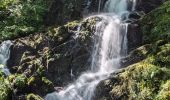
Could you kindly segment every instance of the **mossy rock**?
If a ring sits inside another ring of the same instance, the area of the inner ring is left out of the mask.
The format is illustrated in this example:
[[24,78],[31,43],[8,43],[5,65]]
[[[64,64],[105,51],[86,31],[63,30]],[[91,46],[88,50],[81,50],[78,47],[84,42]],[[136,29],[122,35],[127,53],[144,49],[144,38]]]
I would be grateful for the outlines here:
[[80,21],[72,21],[74,22],[69,22],[65,25],[60,26],[56,28],[55,27],[51,27],[47,33],[47,35],[53,39],[53,40],[59,42],[56,44],[61,44],[68,40],[74,33],[76,33],[78,25],[80,24]]
[[38,95],[36,95],[32,93],[30,94],[28,94],[26,98],[26,100],[43,100],[43,98],[42,98]]
[[[96,91],[96,95],[99,96],[94,98],[96,99],[103,100],[99,98],[105,98],[105,100],[122,100],[126,99],[145,100],[169,100],[169,96],[170,88],[169,90],[170,70],[170,43],[168,39],[164,37],[164,39],[160,36],[156,37],[153,41],[152,38],[148,36],[149,37],[151,41],[146,42],[150,44],[146,44],[142,46],[131,52],[131,56],[128,58],[132,59],[134,57],[140,57],[144,58],[140,60],[129,66],[123,70],[118,73],[111,74],[111,77],[103,81],[98,85]],[[166,30],[163,34],[167,34]]]
[[157,94],[156,100],[169,100],[170,98],[170,80],[168,80],[168,81],[161,85],[161,89],[158,95]]
[[15,87],[21,89],[25,88],[27,83],[27,79],[25,75],[23,74],[19,74],[21,75],[16,75],[16,76],[13,81],[14,88]]

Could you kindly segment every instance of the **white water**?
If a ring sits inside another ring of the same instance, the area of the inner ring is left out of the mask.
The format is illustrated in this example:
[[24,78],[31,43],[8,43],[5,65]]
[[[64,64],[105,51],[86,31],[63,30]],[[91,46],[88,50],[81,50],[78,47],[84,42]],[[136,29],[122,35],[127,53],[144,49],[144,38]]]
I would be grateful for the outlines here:
[[98,12],[99,13],[101,9],[101,0],[99,0]]
[[104,10],[104,11],[109,12],[113,12],[122,17],[122,14],[129,11],[127,9],[128,7],[127,0],[108,0],[105,5]]
[[132,3],[132,11],[135,11],[136,7],[137,0],[133,0],[131,1]]
[[[128,24],[123,22],[122,17],[128,18],[127,17],[128,12],[127,7],[128,7],[127,0],[108,0],[105,5],[104,11],[109,12],[104,14],[88,17],[90,18],[84,19],[86,20],[93,17],[98,17],[102,18],[102,21],[98,22],[96,25],[96,30],[94,34],[94,44],[92,54],[91,70],[82,74],[76,81],[63,89],[62,91],[58,92],[51,93],[46,95],[45,100],[92,100],[93,98],[95,89],[97,85],[100,81],[105,79],[113,72],[120,68],[120,59],[126,55],[127,47],[127,36],[126,38],[127,32],[127,28]],[[81,30],[79,26],[78,31]],[[78,37],[78,34],[76,34],[76,37]]]
[[6,65],[7,65],[7,60],[9,59],[10,55],[10,48],[12,44],[11,41],[4,41],[0,46],[0,70],[6,74],[4,75],[9,75],[10,73]]

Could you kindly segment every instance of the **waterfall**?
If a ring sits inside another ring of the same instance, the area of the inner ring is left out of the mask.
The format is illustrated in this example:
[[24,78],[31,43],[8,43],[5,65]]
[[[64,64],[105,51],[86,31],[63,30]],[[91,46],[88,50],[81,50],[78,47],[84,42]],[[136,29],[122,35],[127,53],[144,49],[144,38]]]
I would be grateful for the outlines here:
[[101,9],[101,0],[99,0],[98,12],[99,13]]
[[[58,92],[50,93],[46,95],[45,100],[92,100],[94,93],[96,87],[99,82],[107,78],[110,74],[118,69],[120,69],[120,58],[126,56],[127,52],[127,31],[128,23],[125,23],[123,18],[127,18],[128,12],[129,14],[127,0],[108,0],[105,5],[104,10],[107,13],[93,16],[89,16],[91,17],[84,19],[86,20],[93,17],[100,17],[102,20],[96,24],[96,29],[94,35],[94,41],[92,53],[91,70],[80,75],[78,79],[73,83],[67,87],[66,87],[62,90]],[[79,26],[78,31],[81,30]],[[78,34],[76,34],[77,38]]]
[[108,12],[112,12],[115,13],[120,16],[124,13],[128,11],[127,8],[128,8],[127,1],[128,0],[108,0],[105,5],[104,10],[104,11]]
[[0,47],[0,71],[1,69],[3,73],[4,71],[5,75],[9,75],[10,73],[7,67],[7,60],[9,59],[10,55],[10,48],[12,44],[11,41],[6,41],[2,42],[2,43]]
[[132,2],[132,10],[133,12],[136,8],[136,2],[138,1],[135,0],[130,1]]

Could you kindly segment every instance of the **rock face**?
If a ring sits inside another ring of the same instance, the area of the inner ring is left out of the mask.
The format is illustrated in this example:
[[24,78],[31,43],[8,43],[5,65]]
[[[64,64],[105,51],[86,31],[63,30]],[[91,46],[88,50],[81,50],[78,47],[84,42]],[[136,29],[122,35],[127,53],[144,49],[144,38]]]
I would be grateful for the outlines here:
[[139,26],[138,22],[134,22],[136,23],[130,24],[129,23],[127,36],[128,40],[128,49],[129,53],[130,51],[135,49],[136,48],[141,45],[142,41],[142,34],[138,31],[140,30],[140,26]]
[[[11,48],[11,57],[8,62],[8,67],[9,65],[10,71],[14,74],[21,74],[23,78],[25,81],[23,81],[24,86],[23,87],[19,87],[14,80],[13,84],[14,82],[14,89],[16,89],[14,96],[20,96],[24,94],[22,93],[32,93],[37,94],[41,96],[44,96],[47,92],[51,92],[54,91],[54,86],[58,86],[61,87],[66,85],[72,81],[74,81],[83,71],[88,70],[88,66],[90,66],[90,61],[89,59],[91,55],[91,50],[93,46],[93,42],[92,39],[94,35],[92,34],[95,29],[95,23],[101,18],[92,18],[84,21],[80,23],[80,22],[75,21],[59,27],[50,29],[46,34],[42,33],[32,35],[14,40],[13,42],[13,46]],[[81,30],[77,30],[78,27],[81,27]]]

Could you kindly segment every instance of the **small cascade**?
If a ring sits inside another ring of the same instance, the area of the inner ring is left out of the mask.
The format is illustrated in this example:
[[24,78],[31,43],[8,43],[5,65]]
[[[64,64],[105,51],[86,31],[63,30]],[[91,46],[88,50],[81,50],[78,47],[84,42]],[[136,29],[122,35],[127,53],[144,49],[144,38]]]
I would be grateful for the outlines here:
[[135,11],[136,7],[136,4],[137,0],[133,0],[131,1],[132,3],[132,11]]
[[[45,100],[92,100],[93,96],[94,96],[94,92],[99,82],[109,77],[110,74],[117,70],[121,68],[120,63],[121,58],[126,56],[127,52],[127,42],[128,42],[127,38],[127,34],[128,24],[125,20],[127,20],[130,11],[128,9],[129,3],[128,5],[128,0],[108,0],[105,5],[104,9],[102,10],[106,12],[106,13],[93,16],[91,16],[85,19],[86,20],[90,18],[94,18],[99,17],[103,20],[97,22],[95,31],[94,36],[94,41],[91,59],[91,64],[90,69],[92,70],[89,70],[81,75],[79,77],[75,82],[66,87],[62,90],[58,92],[50,93],[46,95]],[[98,11],[100,11],[101,0],[99,0],[99,6]],[[81,31],[81,24],[78,28],[77,32]],[[75,39],[79,36],[78,32],[75,37]],[[134,7],[129,7],[135,9],[135,4],[133,4]],[[131,3],[135,3],[137,2],[133,2]]]
[[9,59],[10,55],[10,48],[12,44],[12,42],[10,41],[6,41],[2,42],[2,44],[0,46],[0,70],[2,70],[2,72],[6,73],[4,74],[8,76],[10,73],[8,68],[7,67],[7,60]]
[[128,9],[127,0],[108,0],[105,5],[104,10],[106,12],[114,13],[120,16],[125,13],[129,11],[128,10],[127,7]]
[[99,13],[101,9],[101,0],[99,0],[98,12]]

